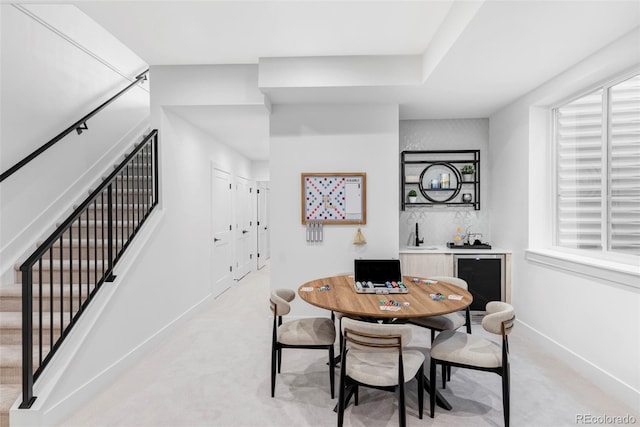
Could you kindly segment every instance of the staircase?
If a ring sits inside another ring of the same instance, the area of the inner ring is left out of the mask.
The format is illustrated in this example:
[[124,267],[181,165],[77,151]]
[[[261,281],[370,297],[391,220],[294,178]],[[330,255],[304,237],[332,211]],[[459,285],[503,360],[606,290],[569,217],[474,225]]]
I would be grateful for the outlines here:
[[[115,166],[116,170],[96,185],[92,200],[82,201],[79,206],[74,206],[74,213],[70,219],[56,224],[56,228],[67,225],[32,266],[33,374],[34,382],[69,332],[76,323],[100,287],[107,282],[112,266],[116,264],[141,226],[157,203],[157,172],[155,168],[157,161],[157,134],[154,130],[121,164]],[[20,265],[16,265],[15,283],[0,285],[0,427],[9,427],[9,410],[22,391],[22,310],[23,278]],[[111,208],[108,203],[108,188],[111,187]],[[111,238],[109,239],[109,218],[111,214]],[[111,262],[109,258],[109,240],[111,241]],[[44,242],[36,242],[36,247],[41,248]],[[106,187],[99,190],[101,184]]]

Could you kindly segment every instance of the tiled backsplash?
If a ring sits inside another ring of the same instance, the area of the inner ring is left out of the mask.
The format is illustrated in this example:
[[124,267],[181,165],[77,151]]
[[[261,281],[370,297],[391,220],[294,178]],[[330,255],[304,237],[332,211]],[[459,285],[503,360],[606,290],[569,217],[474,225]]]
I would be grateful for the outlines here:
[[481,150],[481,210],[477,211],[467,207],[411,207],[399,212],[399,229],[400,247],[413,245],[415,241],[415,224],[418,223],[420,238],[424,238],[424,245],[443,245],[452,240],[456,232],[456,228],[460,227],[463,234],[468,230],[475,233],[481,233],[483,241],[491,242],[488,217],[490,210],[489,168],[487,164],[489,145],[489,119],[445,119],[443,120],[409,120],[400,122],[400,151],[409,150],[442,150],[475,149]]
[[415,245],[415,224],[419,223],[419,237],[425,241],[421,246],[443,245],[453,240],[457,227],[461,228],[463,235],[467,231],[475,233],[481,233],[483,242],[491,239],[487,234],[488,224],[486,216],[481,214],[482,211],[476,211],[471,208],[412,208],[400,213],[400,247]]

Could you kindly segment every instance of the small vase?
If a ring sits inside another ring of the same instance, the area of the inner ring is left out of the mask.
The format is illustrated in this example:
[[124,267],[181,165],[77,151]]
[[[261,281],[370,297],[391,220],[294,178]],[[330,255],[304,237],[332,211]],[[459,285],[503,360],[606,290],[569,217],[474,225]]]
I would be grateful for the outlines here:
[[462,180],[465,182],[472,182],[473,180],[473,174],[462,174]]
[[408,197],[409,203],[415,203],[417,199],[417,196],[410,196]]

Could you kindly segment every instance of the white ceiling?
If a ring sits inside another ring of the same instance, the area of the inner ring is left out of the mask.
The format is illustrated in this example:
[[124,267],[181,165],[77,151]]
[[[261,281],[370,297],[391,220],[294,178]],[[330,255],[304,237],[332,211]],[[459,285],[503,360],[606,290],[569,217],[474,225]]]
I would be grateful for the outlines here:
[[[119,39],[150,65],[193,64],[256,64],[260,58],[285,57],[384,55],[422,55],[429,52],[449,28],[445,25],[455,12],[460,0],[402,1],[314,1],[310,0],[276,1],[79,1],[74,4]],[[293,89],[269,92],[272,103],[313,102],[390,102],[399,104],[401,119],[486,117],[640,25],[640,0],[572,0],[568,1],[488,0],[483,2],[468,24],[458,29],[448,47],[425,77],[422,85],[398,86]],[[268,155],[268,111],[199,107],[173,109],[177,114],[217,137],[228,138],[251,159],[266,159]],[[225,119],[227,123],[216,128],[211,115]],[[256,132],[245,132],[254,120]],[[260,134],[267,122],[267,134]]]
[[154,65],[193,64],[256,64],[261,57],[273,57],[418,54],[423,52],[447,13],[453,0],[424,1],[241,1],[215,1],[149,1],[83,2],[77,4],[81,9],[119,38],[148,63]]

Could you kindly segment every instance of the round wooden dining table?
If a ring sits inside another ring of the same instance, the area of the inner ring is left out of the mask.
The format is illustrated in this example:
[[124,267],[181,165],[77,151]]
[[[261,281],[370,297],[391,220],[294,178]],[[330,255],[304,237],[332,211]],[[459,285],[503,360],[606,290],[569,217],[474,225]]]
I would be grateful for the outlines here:
[[[403,284],[407,287],[408,293],[391,293],[387,294],[371,293],[358,293],[355,286],[354,277],[350,275],[340,275],[313,280],[305,283],[298,288],[298,294],[305,301],[315,306],[347,315],[386,321],[441,315],[463,310],[472,303],[473,297],[467,290],[443,281],[431,281],[426,278],[411,276],[403,276]],[[451,410],[451,404],[442,396],[440,392],[436,390],[436,401],[438,405],[447,410]],[[429,392],[430,379],[424,376],[424,388]],[[390,301],[397,302],[392,308],[386,304]],[[383,291],[387,288],[375,288]]]
[[[407,287],[408,293],[360,293],[356,292],[354,277],[349,275],[341,275],[316,279],[302,284],[298,289],[299,296],[305,301],[315,306],[347,315],[383,319],[401,319],[433,316],[445,314],[463,310],[472,303],[473,297],[468,291],[447,282],[439,281],[432,283],[426,278],[411,276],[403,276],[403,284]],[[391,309],[388,304],[391,301],[400,304]],[[450,295],[462,297],[459,299],[450,299]],[[386,288],[376,288],[383,292]],[[443,299],[435,299],[431,295],[436,296]]]

